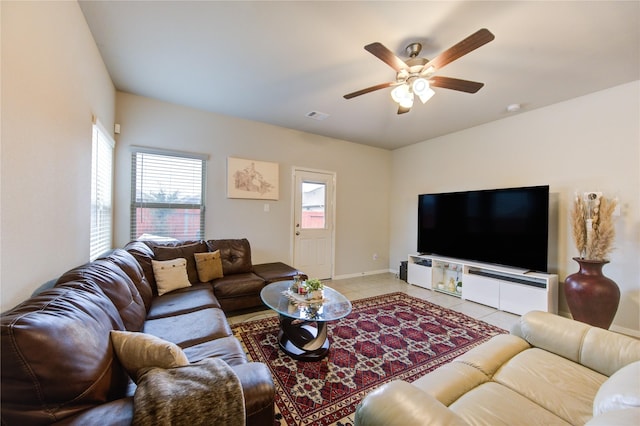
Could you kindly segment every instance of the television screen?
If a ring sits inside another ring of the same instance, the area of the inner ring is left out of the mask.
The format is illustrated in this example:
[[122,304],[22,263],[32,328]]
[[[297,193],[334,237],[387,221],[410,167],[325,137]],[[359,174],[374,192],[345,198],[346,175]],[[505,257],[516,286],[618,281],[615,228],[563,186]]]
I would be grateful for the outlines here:
[[547,272],[549,212],[549,186],[534,186],[530,187],[429,194],[419,194],[418,219],[418,252],[425,254],[431,254],[458,258],[462,260],[472,260],[543,272]]

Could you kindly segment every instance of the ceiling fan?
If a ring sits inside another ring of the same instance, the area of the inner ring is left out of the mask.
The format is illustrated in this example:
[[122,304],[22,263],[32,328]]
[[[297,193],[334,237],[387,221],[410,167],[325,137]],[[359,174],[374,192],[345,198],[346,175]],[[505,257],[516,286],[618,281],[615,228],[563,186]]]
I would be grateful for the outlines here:
[[438,87],[470,93],[475,93],[482,88],[485,84],[472,81],[434,75],[439,69],[493,40],[495,36],[487,29],[480,30],[461,41],[431,60],[418,57],[422,48],[421,43],[413,43],[407,46],[405,50],[409,57],[408,61],[403,61],[381,43],[375,42],[363,47],[369,52],[393,68],[396,72],[396,80],[376,85],[344,95],[345,100],[378,90],[390,87],[395,87],[391,93],[393,100],[399,103],[398,114],[408,113],[413,105],[414,95],[417,95],[424,104],[434,93],[431,87]]

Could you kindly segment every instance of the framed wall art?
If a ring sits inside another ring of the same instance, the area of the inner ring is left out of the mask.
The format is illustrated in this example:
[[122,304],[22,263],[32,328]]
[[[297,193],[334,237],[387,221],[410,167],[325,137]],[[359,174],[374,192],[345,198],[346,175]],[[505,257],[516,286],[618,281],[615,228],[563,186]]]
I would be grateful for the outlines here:
[[275,200],[279,200],[279,163],[268,162],[229,157],[227,158],[227,198],[233,198],[250,199]]

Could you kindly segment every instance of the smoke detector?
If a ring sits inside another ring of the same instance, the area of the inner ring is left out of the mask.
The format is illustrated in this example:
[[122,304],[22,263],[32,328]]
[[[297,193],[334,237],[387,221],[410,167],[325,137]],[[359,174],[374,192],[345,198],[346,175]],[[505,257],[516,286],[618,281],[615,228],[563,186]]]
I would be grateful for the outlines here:
[[506,107],[507,112],[512,113],[513,113],[517,112],[521,110],[521,104],[517,103],[513,103],[515,104],[511,104]]
[[311,111],[307,113],[306,112],[305,116],[312,119],[319,121],[322,121],[329,117],[329,114],[317,111]]

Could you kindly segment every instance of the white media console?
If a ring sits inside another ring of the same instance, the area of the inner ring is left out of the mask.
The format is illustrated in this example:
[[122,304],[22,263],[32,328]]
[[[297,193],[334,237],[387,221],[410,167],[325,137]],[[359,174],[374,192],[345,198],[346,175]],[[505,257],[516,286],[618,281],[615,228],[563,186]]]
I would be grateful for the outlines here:
[[502,310],[520,315],[533,310],[539,310],[557,314],[558,308],[558,277],[554,274],[547,274],[490,264],[431,255],[420,255],[416,254],[408,256],[407,282],[431,290],[445,293]]

